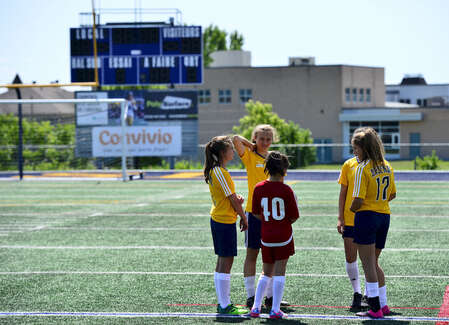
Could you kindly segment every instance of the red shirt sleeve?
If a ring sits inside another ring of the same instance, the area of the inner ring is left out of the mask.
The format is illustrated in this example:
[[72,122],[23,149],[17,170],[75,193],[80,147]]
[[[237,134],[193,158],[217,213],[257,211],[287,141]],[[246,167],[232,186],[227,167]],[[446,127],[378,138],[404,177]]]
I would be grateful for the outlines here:
[[298,206],[297,199],[292,189],[289,186],[289,191],[288,213],[288,217],[292,222],[298,219],[299,217],[299,211]]
[[253,193],[252,204],[252,213],[255,215],[259,215],[263,214],[261,212],[260,193],[260,188],[257,186],[256,186]]

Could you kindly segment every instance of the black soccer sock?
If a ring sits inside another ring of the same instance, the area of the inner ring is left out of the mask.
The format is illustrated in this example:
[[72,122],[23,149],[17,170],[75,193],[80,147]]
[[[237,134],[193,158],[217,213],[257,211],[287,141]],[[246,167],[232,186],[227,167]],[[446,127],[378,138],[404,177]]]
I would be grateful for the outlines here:
[[370,309],[374,312],[376,312],[380,310],[380,301],[379,296],[375,297],[368,297],[368,303],[370,307]]

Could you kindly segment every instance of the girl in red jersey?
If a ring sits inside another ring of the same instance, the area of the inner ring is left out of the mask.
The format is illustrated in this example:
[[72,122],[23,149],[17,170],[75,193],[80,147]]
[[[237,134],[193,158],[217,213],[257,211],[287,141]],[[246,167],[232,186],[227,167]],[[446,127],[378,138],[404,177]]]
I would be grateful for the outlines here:
[[251,317],[259,317],[263,297],[267,286],[271,279],[273,280],[273,301],[269,317],[275,319],[288,317],[280,309],[281,302],[283,295],[285,283],[285,276],[286,268],[289,257],[295,254],[294,246],[293,233],[291,224],[295,222],[299,217],[299,213],[296,196],[291,188],[283,182],[289,163],[287,156],[279,152],[275,151],[269,153],[265,161],[265,169],[269,175],[269,179],[261,182],[256,185],[253,193],[252,210],[254,216],[262,221],[261,232],[261,238],[263,269],[264,274],[259,279],[255,295],[255,300],[250,313]]

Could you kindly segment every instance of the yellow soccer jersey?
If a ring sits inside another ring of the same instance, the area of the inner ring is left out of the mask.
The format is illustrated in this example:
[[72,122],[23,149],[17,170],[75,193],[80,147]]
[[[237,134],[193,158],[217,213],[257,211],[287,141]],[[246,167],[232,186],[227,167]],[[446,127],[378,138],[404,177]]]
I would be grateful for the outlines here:
[[371,161],[367,160],[359,164],[355,173],[353,197],[358,197],[364,199],[363,203],[359,211],[368,210],[380,213],[390,214],[389,201],[390,194],[396,193],[393,170],[390,164],[385,160],[383,166],[378,166],[375,170]]
[[265,158],[259,154],[251,150],[247,147],[245,147],[245,153],[240,157],[245,167],[247,172],[248,184],[248,195],[246,207],[245,211],[252,212],[252,202],[253,192],[256,184],[267,179],[268,177],[264,170],[266,165],[264,164]]
[[354,187],[354,177],[356,169],[358,165],[358,162],[356,157],[349,159],[343,164],[338,181],[339,184],[347,186],[347,192],[344,209],[344,222],[346,226],[354,226],[354,218],[355,214],[350,209],[353,199],[352,195]]
[[210,172],[209,185],[212,201],[212,205],[210,213],[213,220],[220,223],[231,224],[236,222],[237,218],[237,213],[232,206],[230,201],[228,197],[235,193],[235,186],[228,171],[224,168],[220,167],[214,167]]

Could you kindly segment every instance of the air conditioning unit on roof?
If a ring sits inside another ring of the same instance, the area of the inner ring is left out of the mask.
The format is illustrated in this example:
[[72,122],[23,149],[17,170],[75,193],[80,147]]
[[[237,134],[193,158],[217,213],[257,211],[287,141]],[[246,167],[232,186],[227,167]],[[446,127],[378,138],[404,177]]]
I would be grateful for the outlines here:
[[296,66],[311,65],[315,65],[315,57],[289,57],[289,66]]

